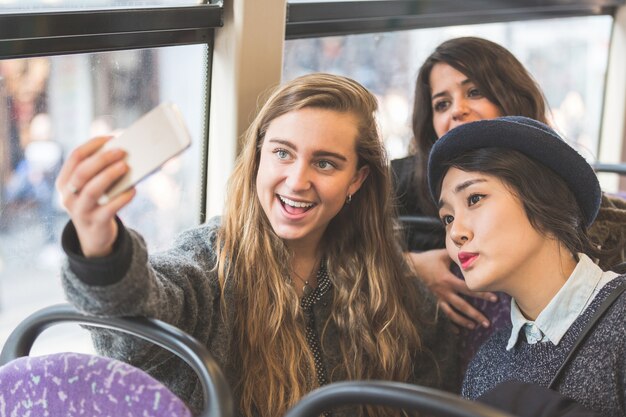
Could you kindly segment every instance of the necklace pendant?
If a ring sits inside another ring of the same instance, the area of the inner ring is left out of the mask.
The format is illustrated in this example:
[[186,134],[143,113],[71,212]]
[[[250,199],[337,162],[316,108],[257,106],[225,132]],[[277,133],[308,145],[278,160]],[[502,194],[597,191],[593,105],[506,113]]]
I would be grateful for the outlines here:
[[305,282],[305,283],[302,288],[302,292],[304,297],[305,297],[309,296],[312,292],[313,291],[308,282]]

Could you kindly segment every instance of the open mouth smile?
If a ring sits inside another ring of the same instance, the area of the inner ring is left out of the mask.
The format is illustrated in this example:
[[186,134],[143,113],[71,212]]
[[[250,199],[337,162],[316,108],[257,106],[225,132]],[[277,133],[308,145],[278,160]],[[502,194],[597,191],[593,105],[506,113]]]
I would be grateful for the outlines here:
[[283,208],[288,214],[295,215],[303,214],[315,206],[317,204],[312,202],[296,201],[280,195],[276,195],[280,201]]

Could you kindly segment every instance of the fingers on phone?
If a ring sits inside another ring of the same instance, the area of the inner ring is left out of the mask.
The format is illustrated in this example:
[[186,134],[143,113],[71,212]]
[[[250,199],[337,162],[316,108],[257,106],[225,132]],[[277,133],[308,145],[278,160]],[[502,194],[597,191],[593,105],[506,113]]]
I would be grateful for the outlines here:
[[67,170],[70,174],[75,168],[75,167],[98,151],[111,137],[109,136],[102,136],[100,137],[96,137],[80,145],[72,150],[66,161],[62,170]]
[[118,160],[106,165],[100,166],[93,172],[89,172],[89,180],[85,184],[83,192],[89,196],[90,201],[97,202],[112,185],[128,172],[129,168],[127,164],[122,160]]
[[[96,152],[112,137],[108,136],[102,136],[94,138],[79,146],[72,151],[62,167],[57,178],[56,183],[57,188],[61,194],[68,191],[71,194],[77,194],[93,174],[88,173],[96,168],[93,162]],[[110,158],[119,158],[124,157],[119,155],[119,149],[111,155],[109,152],[102,152],[103,156]]]
[[91,156],[78,166],[69,178],[67,183],[68,190],[75,194],[85,191],[93,198],[99,193],[98,197],[103,194],[102,187],[106,190],[110,186],[128,171],[128,167],[123,160],[125,153],[118,149],[104,151]]
[[128,204],[135,197],[136,191],[134,187],[131,188],[119,194],[112,198],[110,198],[106,195],[101,196],[98,200],[98,205],[112,216],[113,216],[120,210]]

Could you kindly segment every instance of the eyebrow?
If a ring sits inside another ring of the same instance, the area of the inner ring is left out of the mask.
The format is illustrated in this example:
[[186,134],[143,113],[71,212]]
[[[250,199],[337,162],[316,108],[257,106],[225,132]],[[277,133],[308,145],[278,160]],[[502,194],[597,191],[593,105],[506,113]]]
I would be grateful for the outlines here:
[[[447,91],[443,91],[431,96],[431,101],[436,99],[437,98],[445,95]],[[460,86],[468,85],[466,84],[472,83],[472,82],[469,78],[464,80],[460,83],[462,85]]]
[[[322,157],[329,157],[337,159],[342,161],[347,162],[347,158],[343,155],[335,152],[325,151],[323,150],[313,151],[313,156],[317,158]],[[269,142],[283,145],[297,151],[297,147],[293,143],[289,141],[284,139],[272,138]]]
[[[471,179],[461,183],[456,186],[453,191],[455,195],[456,194],[466,189],[472,185],[479,183],[487,182],[487,179],[479,178],[474,178],[476,179]],[[446,203],[442,200],[444,199],[439,199],[438,204],[438,208],[442,208],[442,206]]]

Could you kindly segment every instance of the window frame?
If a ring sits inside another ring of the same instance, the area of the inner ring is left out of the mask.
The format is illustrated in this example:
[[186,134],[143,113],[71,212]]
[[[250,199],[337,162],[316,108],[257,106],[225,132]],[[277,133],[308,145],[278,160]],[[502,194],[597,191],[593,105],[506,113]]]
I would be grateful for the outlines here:
[[214,28],[223,26],[222,7],[216,4],[205,4],[196,6],[129,9],[82,10],[56,12],[8,13],[0,14],[0,59],[21,58],[40,56],[96,52],[193,44],[212,43]]
[[356,1],[319,2],[311,1],[288,3],[286,33],[286,40],[305,38],[394,31],[447,26],[556,18],[597,15],[614,15],[618,7],[626,4],[626,0],[513,0],[504,2],[500,0],[360,0]]

